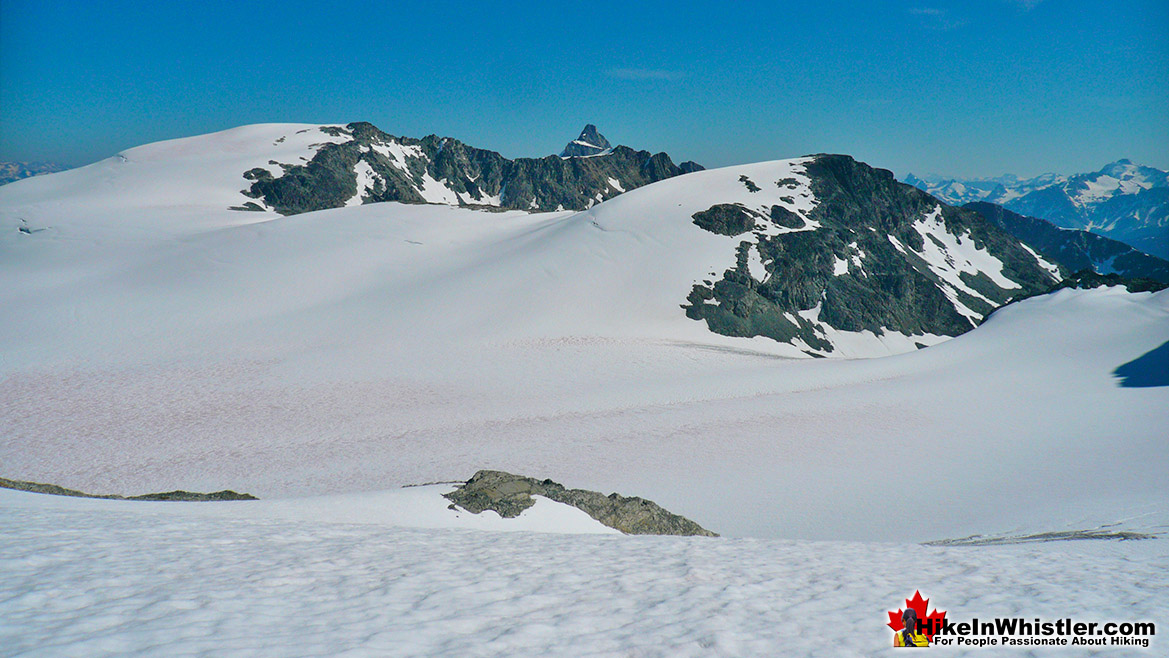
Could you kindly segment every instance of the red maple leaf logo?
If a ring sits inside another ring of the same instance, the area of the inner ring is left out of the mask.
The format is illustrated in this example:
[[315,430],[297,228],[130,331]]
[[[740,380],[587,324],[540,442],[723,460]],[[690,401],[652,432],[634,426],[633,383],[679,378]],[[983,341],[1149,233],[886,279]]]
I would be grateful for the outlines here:
[[[932,642],[936,631],[940,629],[946,615],[946,611],[939,611],[935,608],[933,612],[927,615],[927,610],[929,599],[923,599],[919,591],[915,591],[914,597],[905,601],[907,607],[912,609],[916,612],[918,620],[922,623],[922,633]],[[900,608],[895,612],[888,611],[889,621],[888,626],[895,632],[900,631],[905,627],[902,618],[904,609]]]

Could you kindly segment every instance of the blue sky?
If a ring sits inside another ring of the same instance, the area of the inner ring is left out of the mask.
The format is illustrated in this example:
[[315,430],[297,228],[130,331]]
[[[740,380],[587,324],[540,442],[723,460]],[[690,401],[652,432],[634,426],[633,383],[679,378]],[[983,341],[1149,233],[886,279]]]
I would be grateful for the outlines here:
[[0,5],[0,160],[46,160],[83,165],[138,144],[260,122],[333,123],[367,119],[393,135],[446,134],[511,157],[556,153],[587,122],[594,122],[610,140],[716,166],[823,152],[843,152],[894,171],[972,176],[1090,171],[1121,157],[1169,169],[1169,1],[1114,2],[1038,0],[709,3],[663,2],[265,2],[69,2],[5,0]]

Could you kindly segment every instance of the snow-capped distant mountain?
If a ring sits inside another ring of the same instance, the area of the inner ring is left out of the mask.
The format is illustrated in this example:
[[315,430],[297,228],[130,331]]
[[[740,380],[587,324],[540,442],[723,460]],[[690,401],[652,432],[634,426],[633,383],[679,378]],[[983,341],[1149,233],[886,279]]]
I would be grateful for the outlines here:
[[611,150],[611,145],[607,139],[597,131],[596,125],[587,124],[577,138],[566,145],[560,154],[561,158],[576,157],[586,157],[605,154]]
[[1142,278],[1169,284],[1169,262],[1139,251],[1124,243],[1083,230],[1059,228],[1047,220],[1020,215],[997,205],[985,202],[972,202],[962,207],[979,213],[1052,261],[1063,267],[1067,275],[1087,269],[1103,274],[1117,274],[1126,278]]
[[[612,147],[590,124],[575,143],[583,157],[556,157],[507,159],[495,152],[471,147],[455,139],[431,135],[421,139],[392,136],[365,122],[338,126],[305,127],[288,135],[277,135],[268,149],[275,150],[284,140],[306,134],[319,136],[319,141],[309,145],[310,153],[293,160],[274,158],[241,174],[250,182],[237,209],[271,209],[287,215],[321,209],[376,202],[437,203],[539,211],[582,210],[621,193],[666,178],[703,168],[690,162],[676,166],[667,154],[636,150],[623,146]],[[594,152],[584,145],[587,138],[601,143]]]
[[67,170],[69,167],[55,163],[37,162],[0,162],[0,185],[35,176]]
[[1046,219],[1063,228],[1082,229],[1118,240],[1149,254],[1169,259],[1169,172],[1135,164],[1125,158],[1107,165],[1097,172],[1062,177],[1051,174],[1013,182],[1008,177],[967,181],[919,178],[910,174],[904,180],[948,203],[956,205],[979,201],[994,203],[1021,214]]
[[918,177],[911,173],[904,178],[904,182],[923,190],[951,205],[958,205],[978,201],[1002,204],[1036,190],[1062,182],[1066,178],[1053,174],[1044,174],[1030,179],[1020,179],[1010,174],[990,178],[968,179],[952,179],[934,175]]
[[1022,214],[1045,218],[1062,227],[1088,230],[1129,244],[1144,252],[1169,259],[1169,172],[1134,164],[1127,160],[1121,160],[1106,166],[1097,172],[1072,176],[1065,181],[1027,194],[1003,204],[1009,209]]

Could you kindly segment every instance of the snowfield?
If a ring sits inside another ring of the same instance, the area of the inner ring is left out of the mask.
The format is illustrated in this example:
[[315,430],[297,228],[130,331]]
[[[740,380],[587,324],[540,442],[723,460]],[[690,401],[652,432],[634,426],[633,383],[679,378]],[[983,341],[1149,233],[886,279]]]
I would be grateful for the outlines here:
[[[0,490],[0,655],[37,657],[84,656],[638,656],[895,655],[886,610],[898,610],[916,589],[955,619],[1023,616],[1085,620],[1163,620],[1169,601],[1165,541],[1056,543],[1033,546],[941,548],[904,544],[741,539],[609,536],[433,530],[275,518],[257,510],[265,503],[137,503],[64,499]],[[1165,640],[1154,637],[1150,650],[1107,651],[1107,655],[1157,655]],[[1058,647],[1040,655],[1081,656],[1091,652]],[[200,510],[207,507],[232,507],[224,517]],[[974,649],[969,655],[1000,655],[1001,651]]]
[[[693,283],[726,266],[737,241],[693,227],[690,215],[717,202],[788,203],[796,213],[812,208],[796,159],[699,172],[640,188],[579,213],[486,212],[442,206],[364,205],[291,216],[225,210],[242,201],[240,173],[267,161],[262,149],[309,150],[319,137],[275,124],[143,147],[81,169],[19,181],[0,190],[0,475],[99,493],[237,490],[263,498],[255,503],[145,503],[54,498],[0,490],[0,655],[684,655],[868,654],[892,642],[885,616],[916,589],[961,617],[1011,615],[1166,621],[1169,540],[940,548],[917,542],[969,536],[1110,528],[1157,534],[1169,527],[1169,386],[1122,387],[1114,371],[1169,342],[1169,292],[1131,294],[1120,288],[1063,291],[1003,308],[972,332],[915,352],[902,335],[839,337],[844,356],[894,355],[875,359],[810,359],[793,345],[715,335],[679,309]],[[468,478],[483,467],[556,480],[570,487],[643,496],[726,537],[717,539],[565,535],[609,530],[547,499],[514,521],[450,511],[440,486],[400,489],[403,485]],[[933,265],[944,275],[967,266],[938,257]],[[740,175],[764,189],[751,194]]]

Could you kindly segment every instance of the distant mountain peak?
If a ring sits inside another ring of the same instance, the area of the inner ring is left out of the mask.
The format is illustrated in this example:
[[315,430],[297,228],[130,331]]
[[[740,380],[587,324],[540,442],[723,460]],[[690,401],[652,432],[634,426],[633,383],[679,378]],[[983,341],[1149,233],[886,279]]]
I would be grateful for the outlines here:
[[598,131],[594,124],[587,124],[576,139],[568,143],[559,157],[577,157],[599,155],[604,153],[612,148],[610,142],[602,135]]

